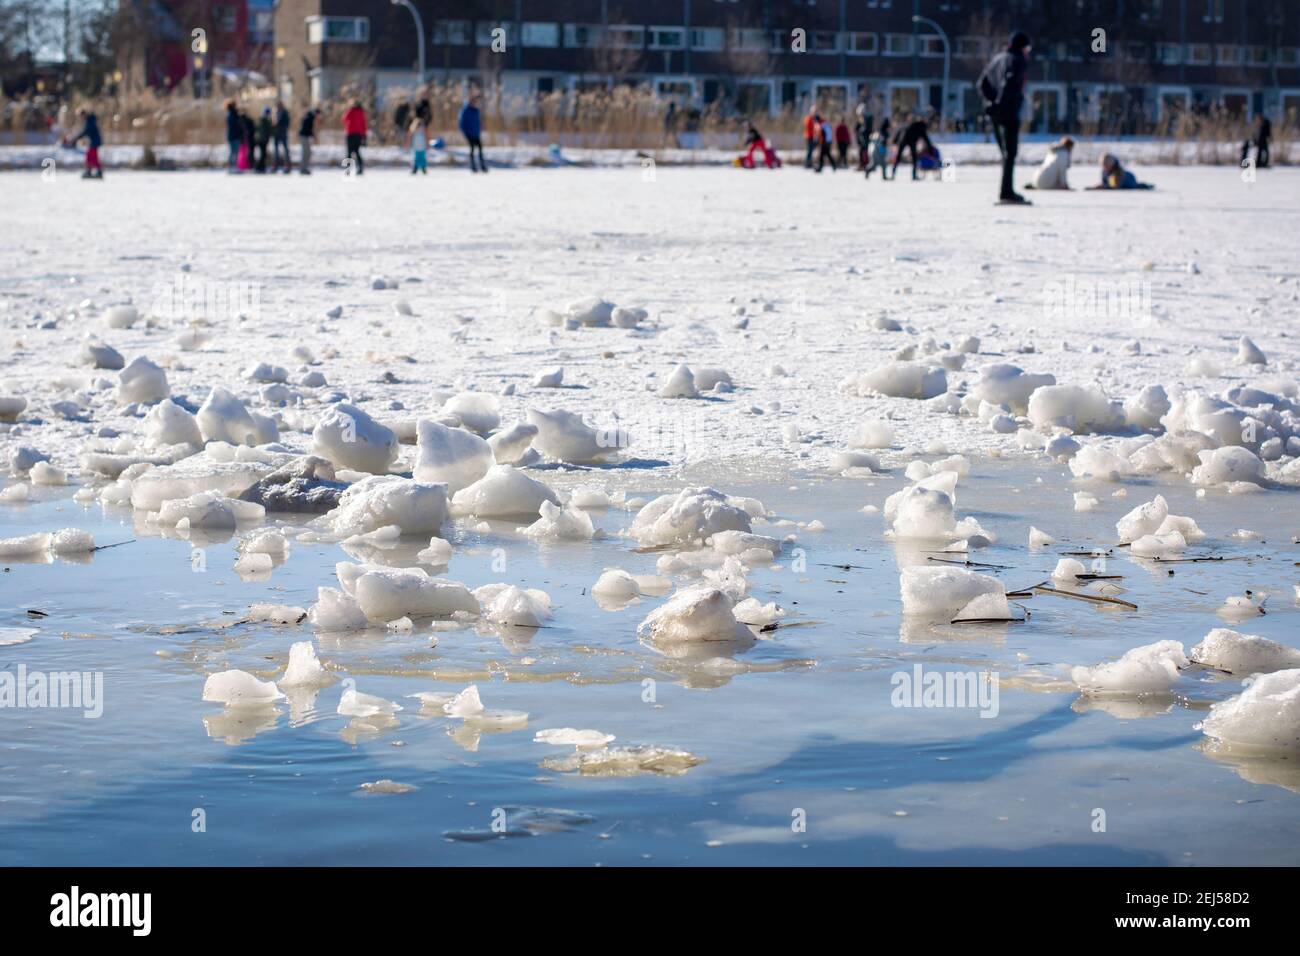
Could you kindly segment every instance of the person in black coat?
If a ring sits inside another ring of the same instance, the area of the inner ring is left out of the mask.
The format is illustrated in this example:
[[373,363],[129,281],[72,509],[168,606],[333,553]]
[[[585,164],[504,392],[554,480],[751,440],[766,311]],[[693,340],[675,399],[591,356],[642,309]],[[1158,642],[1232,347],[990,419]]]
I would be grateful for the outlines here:
[[1261,114],[1259,120],[1255,138],[1256,154],[1256,168],[1268,168],[1270,160],[1270,154],[1269,149],[1271,137],[1271,121],[1265,116]]
[[985,112],[991,122],[1002,156],[1000,202],[1024,204],[1028,200],[1015,192],[1013,186],[1013,174],[1018,145],[1021,107],[1023,103],[1028,54],[1032,48],[1028,37],[1024,32],[1016,32],[1011,38],[1006,49],[991,60],[979,78],[978,89],[986,104]]
[[225,104],[226,137],[229,149],[228,171],[236,171],[237,167],[239,148],[243,138],[243,124],[233,99],[226,99]]
[[896,178],[897,167],[901,161],[904,150],[909,150],[912,167],[912,180],[918,179],[918,147],[923,143],[926,150],[932,149],[933,145],[928,136],[928,126],[924,118],[916,117],[905,127],[899,132],[896,142],[897,148],[892,166],[892,178]]
[[313,107],[308,109],[304,114],[300,123],[298,134],[300,139],[301,159],[299,173],[305,175],[310,175],[312,145],[315,138],[315,126],[318,110]]
[[282,171],[287,175],[291,170],[291,160],[288,143],[290,124],[290,115],[286,106],[282,101],[277,101],[274,114],[273,131],[273,153],[274,171]]

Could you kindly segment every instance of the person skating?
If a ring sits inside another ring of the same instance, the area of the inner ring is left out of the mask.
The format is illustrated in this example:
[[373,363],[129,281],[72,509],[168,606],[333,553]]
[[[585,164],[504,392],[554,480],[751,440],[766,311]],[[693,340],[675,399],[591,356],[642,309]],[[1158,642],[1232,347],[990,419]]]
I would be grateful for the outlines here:
[[1031,49],[1029,38],[1024,32],[1016,32],[1011,38],[1005,50],[994,57],[985,68],[976,84],[986,104],[985,111],[992,125],[1002,157],[1002,170],[999,202],[1010,204],[1028,204],[1028,200],[1013,190],[1014,165],[1018,149],[1020,114],[1024,96],[1024,86],[1027,67],[1027,57]]
[[299,172],[304,175],[311,175],[311,161],[312,147],[315,137],[315,124],[318,112],[314,107],[308,109],[301,120],[298,133],[300,141],[301,158]]
[[282,101],[277,101],[275,108],[273,128],[273,155],[274,171],[278,172],[282,170],[285,175],[291,172],[291,159],[288,142],[290,123],[290,116],[286,106]]
[[478,106],[478,95],[473,93],[461,108],[458,119],[458,125],[462,134],[468,141],[471,172],[488,172],[483,154],[481,139],[481,113]]
[[833,150],[833,132],[829,123],[818,114],[815,118],[817,126],[817,140],[818,150],[815,171],[819,173],[823,170],[825,164],[829,163],[831,170],[836,172],[836,165]]
[[820,125],[820,119],[816,113],[815,106],[810,108],[803,121],[803,135],[806,143],[805,168],[810,169],[814,167],[814,157],[817,147]]
[[271,111],[268,106],[262,112],[257,123],[256,136],[256,173],[265,174],[267,170],[267,153],[273,134],[273,123]]
[[1265,115],[1261,114],[1259,118],[1255,139],[1256,153],[1256,169],[1268,168],[1270,160],[1271,122]]
[[419,173],[427,176],[427,154],[428,144],[427,125],[424,120],[417,117],[411,120],[407,134],[407,145],[411,151],[411,175]]
[[364,171],[364,162],[361,150],[366,141],[367,135],[366,115],[359,99],[354,99],[343,117],[343,123],[346,141],[347,161],[355,175],[362,175]]
[[851,133],[845,117],[842,116],[834,131],[835,142],[840,166],[847,169],[850,144],[852,143]]
[[82,124],[82,129],[70,139],[69,144],[74,146],[82,139],[86,140],[85,167],[81,178],[94,179],[103,179],[103,173],[99,158],[99,149],[102,144],[102,138],[99,128],[96,114],[81,107],[77,112],[78,119]]
[[871,163],[872,138],[874,123],[874,118],[867,108],[866,102],[861,102],[856,106],[854,132],[859,154],[858,170],[867,170]]
[[225,104],[226,137],[229,149],[228,164],[228,172],[235,173],[239,172],[239,156],[240,148],[243,138],[243,126],[239,112],[233,99],[226,99]]
[[914,120],[901,130],[896,139],[897,148],[892,166],[893,178],[896,178],[897,169],[905,149],[910,152],[913,180],[918,179],[918,149],[933,150],[934,146],[928,135],[928,126],[924,118],[917,116]]

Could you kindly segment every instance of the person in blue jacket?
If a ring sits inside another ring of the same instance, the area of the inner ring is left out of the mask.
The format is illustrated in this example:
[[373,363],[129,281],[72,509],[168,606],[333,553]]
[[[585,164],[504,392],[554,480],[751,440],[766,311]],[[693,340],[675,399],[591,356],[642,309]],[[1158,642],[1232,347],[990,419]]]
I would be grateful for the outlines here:
[[78,109],[77,114],[83,125],[81,130],[68,141],[71,146],[84,139],[88,145],[85,156],[85,169],[81,178],[103,179],[103,174],[98,153],[99,149],[102,144],[102,138],[98,125],[96,113],[83,109]]
[[[481,113],[478,105],[479,99],[478,94],[472,94],[459,112],[458,123],[460,130],[468,142],[471,171],[487,173],[488,169],[483,155],[481,139]],[[477,151],[477,162],[475,157]]]

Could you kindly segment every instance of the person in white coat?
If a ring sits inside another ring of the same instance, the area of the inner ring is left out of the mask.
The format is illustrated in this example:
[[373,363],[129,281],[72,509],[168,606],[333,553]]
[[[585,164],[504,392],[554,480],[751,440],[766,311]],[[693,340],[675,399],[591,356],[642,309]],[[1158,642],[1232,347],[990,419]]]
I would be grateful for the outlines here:
[[1069,189],[1068,174],[1074,142],[1070,137],[1064,137],[1049,147],[1047,155],[1031,180],[1025,188],[1034,190]]

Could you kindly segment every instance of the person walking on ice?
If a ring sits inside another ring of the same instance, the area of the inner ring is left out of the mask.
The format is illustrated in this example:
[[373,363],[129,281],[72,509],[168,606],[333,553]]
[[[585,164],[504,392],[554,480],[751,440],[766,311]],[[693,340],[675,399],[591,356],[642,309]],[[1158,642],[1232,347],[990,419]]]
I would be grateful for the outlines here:
[[300,124],[298,133],[300,142],[301,158],[299,172],[303,175],[310,175],[312,145],[315,138],[315,124],[318,113],[317,108],[311,107],[304,114]]
[[487,173],[488,169],[483,155],[481,139],[481,114],[478,105],[478,94],[472,94],[461,108],[458,119],[458,125],[469,146],[469,158],[471,171]]
[[366,115],[359,99],[354,99],[342,118],[346,140],[347,156],[345,163],[351,163],[351,171],[358,175],[362,175],[364,171],[364,162],[360,148],[365,144],[367,133]]
[[1029,204],[1027,199],[1014,191],[1013,178],[1019,138],[1020,113],[1024,97],[1024,87],[1027,68],[1027,57],[1031,49],[1029,38],[1024,32],[1016,32],[1011,38],[1005,50],[994,57],[985,68],[976,85],[986,104],[985,111],[992,125],[1002,157],[1002,171],[999,204]]
[[418,173],[427,176],[427,153],[428,145],[427,122],[417,116],[410,123],[407,135],[407,145],[411,151],[411,175]]

